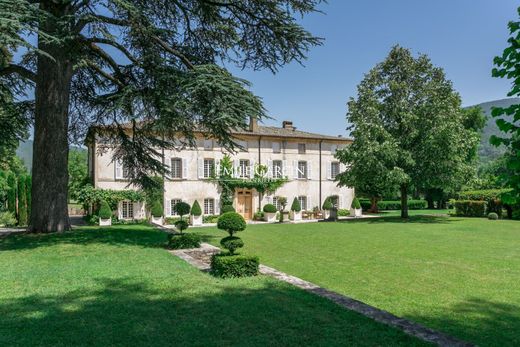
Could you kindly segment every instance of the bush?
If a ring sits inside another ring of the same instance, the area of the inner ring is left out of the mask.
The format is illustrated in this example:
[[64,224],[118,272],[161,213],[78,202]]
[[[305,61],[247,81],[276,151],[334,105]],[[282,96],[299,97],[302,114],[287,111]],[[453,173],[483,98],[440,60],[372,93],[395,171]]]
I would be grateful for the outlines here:
[[186,220],[180,219],[174,223],[175,227],[180,231],[181,234],[184,230],[188,229],[189,225],[189,224]]
[[152,216],[158,218],[163,216],[163,207],[161,203],[159,201],[155,201],[153,205],[152,204],[151,212]]
[[197,200],[195,200],[192,206],[191,211],[191,215],[196,216],[200,216],[202,215],[202,211],[200,206]]
[[291,207],[291,211],[296,212],[300,212],[301,210],[301,206],[298,199],[295,197],[293,200]]
[[7,212],[0,212],[0,226],[11,227],[16,225],[17,223],[17,221],[13,214],[11,212],[5,211]]
[[25,184],[26,179],[24,175],[20,175],[18,179],[18,225],[23,226],[27,225],[28,221],[27,209],[26,198],[26,182]]
[[465,191],[458,193],[459,200],[474,200],[472,201],[481,200],[486,201],[500,199],[502,194],[507,193],[511,191],[511,189],[491,189],[487,190],[483,190]]
[[483,201],[459,200],[455,202],[456,215],[466,217],[483,217],[485,214],[487,202]]
[[204,215],[203,218],[203,223],[217,223],[219,216],[217,215]]
[[331,210],[333,207],[333,205],[330,198],[326,198],[323,204],[322,209],[325,210]]
[[260,211],[258,211],[254,213],[253,220],[258,221],[262,221],[264,218],[264,212]]
[[360,209],[361,207],[361,206],[360,202],[358,198],[354,198],[352,202],[352,208],[355,209]]
[[243,247],[244,243],[241,238],[234,236],[229,236],[224,238],[220,241],[220,245],[224,248],[228,250],[231,255],[234,255],[236,250]]
[[221,214],[223,214],[229,212],[236,212],[233,206],[231,205],[223,205],[221,209]]
[[211,274],[215,276],[225,278],[255,276],[258,274],[259,264],[259,259],[255,256],[237,255],[217,254],[211,258]]
[[168,225],[174,225],[175,223],[176,222],[180,220],[180,217],[168,217],[166,218],[165,219],[165,224]]
[[346,209],[338,209],[338,216],[343,216],[341,217],[348,216],[350,215],[350,211]]
[[101,202],[98,214],[101,219],[110,219],[112,216],[112,211],[110,207],[106,201],[104,200],[102,201]]
[[243,217],[239,214],[235,212],[227,212],[220,216],[217,222],[217,228],[228,232],[230,236],[239,231],[243,231],[246,227],[246,223]]
[[364,210],[370,210],[372,206],[371,201],[368,199],[358,199],[358,200],[360,203],[361,208]]
[[174,212],[181,216],[182,219],[182,216],[187,215],[190,213],[190,209],[191,209],[189,204],[185,202],[178,202],[178,203],[174,205]]
[[488,219],[491,220],[498,220],[499,218],[498,214],[493,212],[492,212],[488,214]]
[[[400,210],[402,206],[401,205],[401,201],[397,200],[392,200],[390,201],[379,201],[377,205],[379,210]],[[408,207],[410,210],[425,209],[428,207],[427,201],[425,200],[408,200]]]
[[168,248],[173,249],[180,249],[199,248],[201,243],[201,237],[197,234],[189,233],[184,234],[168,234]]
[[496,213],[499,218],[503,217],[502,216],[503,205],[500,199],[491,199],[487,201],[487,213]]
[[272,204],[265,204],[263,208],[263,212],[268,213],[276,213],[277,211],[276,207]]

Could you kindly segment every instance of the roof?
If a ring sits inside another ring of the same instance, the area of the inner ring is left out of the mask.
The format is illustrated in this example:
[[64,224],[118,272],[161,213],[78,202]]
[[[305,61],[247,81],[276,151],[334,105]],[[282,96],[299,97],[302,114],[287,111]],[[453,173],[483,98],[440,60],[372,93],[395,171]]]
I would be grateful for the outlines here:
[[235,134],[246,135],[269,136],[277,137],[300,138],[304,138],[322,140],[331,140],[338,141],[351,142],[352,139],[344,137],[325,135],[314,133],[302,131],[294,129],[289,129],[281,127],[267,126],[258,126],[255,131],[242,130],[232,132]]

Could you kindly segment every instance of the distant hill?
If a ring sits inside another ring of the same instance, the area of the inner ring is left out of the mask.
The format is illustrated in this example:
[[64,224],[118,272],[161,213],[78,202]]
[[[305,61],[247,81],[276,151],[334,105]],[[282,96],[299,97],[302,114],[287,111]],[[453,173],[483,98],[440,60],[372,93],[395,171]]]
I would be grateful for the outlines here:
[[[32,168],[33,150],[33,142],[32,140],[28,140],[24,142],[20,142],[19,146],[16,152],[16,155],[20,158],[21,158],[29,172],[31,172]],[[82,151],[86,151],[86,149],[85,148],[75,147],[71,147],[71,149],[76,149]]]
[[[500,157],[505,151],[505,147],[496,147],[490,144],[489,140],[492,135],[497,135],[501,136],[505,135],[497,128],[496,122],[497,118],[492,118],[491,112],[493,107],[508,107],[514,104],[520,104],[520,98],[508,98],[510,99],[505,99],[486,102],[474,106],[481,107],[487,117],[487,121],[483,133],[479,150],[480,160],[481,163],[485,163]],[[511,116],[504,116],[500,118],[510,119],[513,117]]]

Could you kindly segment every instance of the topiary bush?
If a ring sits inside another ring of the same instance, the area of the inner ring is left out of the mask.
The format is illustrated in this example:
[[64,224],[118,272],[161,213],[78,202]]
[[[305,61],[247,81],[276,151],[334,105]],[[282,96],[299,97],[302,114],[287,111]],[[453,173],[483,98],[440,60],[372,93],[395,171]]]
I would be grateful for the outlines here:
[[228,212],[236,212],[234,207],[231,205],[223,205],[221,209],[221,214],[224,214]]
[[485,214],[487,203],[483,201],[459,200],[455,202],[456,215],[466,217],[483,217]]
[[178,214],[181,218],[181,220],[184,215],[188,215],[190,213],[190,209],[191,209],[189,204],[185,202],[178,202],[174,207],[174,212]]
[[491,220],[498,220],[499,218],[498,214],[494,212],[492,212],[488,214],[488,219]]
[[291,211],[296,212],[300,212],[301,210],[301,206],[299,200],[295,197],[293,200],[291,207]]
[[346,209],[338,209],[338,216],[343,216],[341,217],[348,216],[350,215],[350,211]]
[[211,269],[210,273],[215,276],[224,278],[239,277],[256,276],[259,271],[259,259],[255,256],[239,255],[217,254],[212,256],[211,261]]
[[184,234],[173,234],[169,233],[168,236],[168,243],[167,247],[171,249],[180,249],[199,248],[201,243],[201,237],[197,234],[190,233]]
[[263,212],[268,213],[276,213],[277,211],[276,207],[272,204],[265,204],[263,208]]
[[[401,201],[399,200],[388,200],[384,201],[379,201],[377,204],[379,210],[400,210],[401,208]],[[408,207],[410,210],[425,209],[429,206],[426,200],[408,200]]]
[[358,198],[354,198],[352,204],[352,208],[355,209],[360,209],[361,207],[361,206],[360,202]]
[[182,234],[184,230],[188,229],[189,225],[189,224],[186,220],[180,219],[174,223],[175,226],[180,232]]
[[162,204],[158,201],[155,201],[152,206],[151,211],[152,216],[158,218],[163,216],[163,208]]
[[323,204],[322,209],[325,210],[330,210],[334,207],[333,206],[332,202],[330,198],[326,198]]
[[236,250],[243,247],[244,243],[241,238],[234,236],[229,236],[224,238],[220,241],[220,245],[224,248],[228,250],[230,255],[234,255]]
[[228,232],[230,236],[233,236],[236,232],[245,230],[246,226],[246,223],[243,217],[239,214],[235,212],[227,212],[220,216],[217,222],[217,228]]
[[262,211],[258,211],[256,212],[255,212],[253,216],[253,220],[258,221],[262,221],[264,218],[264,212]]
[[196,216],[198,216],[197,217],[202,215],[202,210],[197,200],[195,200],[191,208],[191,215]]
[[98,213],[99,218],[106,220],[107,219],[111,219],[112,215],[112,211],[108,203],[104,200],[102,202],[101,200],[100,207]]

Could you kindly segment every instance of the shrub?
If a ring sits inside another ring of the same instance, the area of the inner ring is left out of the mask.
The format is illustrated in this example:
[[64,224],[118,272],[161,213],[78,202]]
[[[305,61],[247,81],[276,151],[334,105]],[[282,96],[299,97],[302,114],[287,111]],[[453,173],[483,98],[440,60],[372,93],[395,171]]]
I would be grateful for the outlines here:
[[372,205],[371,206],[371,201],[368,199],[358,199],[358,200],[360,203],[360,205],[363,210],[367,210],[371,209]]
[[152,216],[157,218],[163,216],[163,208],[162,204],[159,201],[155,201],[151,209],[151,212]]
[[346,209],[338,209],[338,216],[343,216],[341,217],[348,216],[350,215],[350,211]]
[[168,217],[166,218],[165,219],[165,224],[168,225],[174,225],[175,223],[176,222],[180,220],[180,217]]
[[7,175],[7,180],[8,186],[7,197],[8,211],[12,213],[14,215],[16,215],[16,199],[17,189],[16,176],[12,173],[9,172]]
[[500,199],[491,199],[487,201],[487,213],[496,213],[499,218],[502,217],[502,213],[503,205]]
[[291,207],[291,211],[296,212],[300,212],[301,210],[301,206],[298,199],[295,197],[293,200]]
[[502,194],[507,193],[511,191],[511,189],[489,189],[487,190],[481,190],[465,191],[458,193],[459,200],[479,200],[488,201],[494,199],[500,199]]
[[32,178],[29,174],[27,177],[26,175],[26,185],[25,189],[26,195],[27,211],[28,219],[32,218],[31,217],[32,203],[32,198],[31,194],[32,190]]
[[455,202],[456,215],[466,217],[483,217],[485,213],[487,202],[483,201],[459,200]]
[[230,236],[239,231],[243,231],[246,227],[246,223],[243,217],[239,214],[235,212],[227,212],[220,216],[217,222],[217,228],[228,232]]
[[323,204],[322,209],[325,210],[331,210],[333,207],[333,205],[330,198],[326,198]]
[[237,255],[217,254],[211,258],[211,274],[215,276],[225,278],[255,276],[258,274],[259,264],[259,259],[255,256]]
[[228,250],[231,255],[234,255],[236,250],[243,247],[244,243],[241,238],[234,236],[229,236],[224,238],[220,241],[220,245],[224,248]]
[[263,208],[263,212],[268,213],[276,213],[277,211],[276,207],[272,204],[265,204]]
[[258,211],[254,213],[253,219],[256,221],[262,221],[264,218],[264,212],[260,211]]
[[[388,200],[386,201],[379,201],[377,205],[379,210],[400,210],[402,206],[401,205],[401,201],[399,200]],[[408,200],[408,208],[411,210],[424,209],[428,207],[427,201],[425,200]]]
[[191,211],[191,215],[196,216],[200,216],[202,215],[202,211],[200,206],[197,200],[195,200],[192,206]]
[[488,219],[491,220],[498,220],[499,218],[498,214],[493,212],[492,212],[488,214]]
[[173,249],[180,249],[199,248],[201,243],[201,237],[197,234],[190,233],[182,234],[173,234],[169,233],[168,236],[168,248]]
[[0,212],[0,226],[11,227],[16,225],[17,221],[13,214],[10,212],[6,211],[4,212]]
[[223,205],[221,209],[221,214],[223,214],[229,212],[236,212],[233,206],[231,205]]
[[203,218],[203,223],[217,223],[219,216],[217,215],[204,215]]
[[27,225],[28,219],[27,213],[26,196],[26,188],[25,177],[26,176],[22,175],[18,177],[18,225],[23,226]]
[[360,209],[361,207],[361,206],[360,202],[358,198],[354,198],[352,202],[352,208],[356,209]]
[[104,200],[102,201],[101,202],[98,214],[101,219],[110,219],[112,216],[112,211],[110,207],[106,201]]
[[181,220],[184,215],[188,215],[190,212],[190,206],[188,203],[184,202],[178,202],[174,207],[174,212],[178,214],[181,218]]
[[189,225],[189,224],[186,220],[180,219],[174,223],[175,226],[180,232],[182,234],[184,230],[188,229]]

